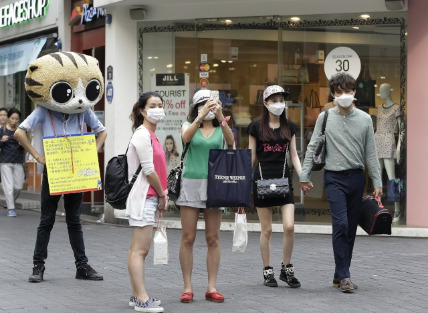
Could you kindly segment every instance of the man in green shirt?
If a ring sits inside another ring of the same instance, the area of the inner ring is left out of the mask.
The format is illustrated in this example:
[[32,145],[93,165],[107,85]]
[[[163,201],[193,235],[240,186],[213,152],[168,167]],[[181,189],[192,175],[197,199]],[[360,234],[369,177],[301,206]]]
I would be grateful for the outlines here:
[[[382,194],[382,184],[374,137],[373,125],[370,115],[356,108],[353,101],[356,89],[356,80],[347,73],[340,73],[333,76],[329,82],[330,90],[335,99],[337,106],[329,110],[325,131],[326,139],[326,160],[324,178],[325,188],[331,211],[333,234],[333,247],[335,262],[335,269],[333,285],[340,288],[342,292],[351,292],[358,287],[350,279],[350,266],[355,238],[360,215],[360,211],[365,185],[365,177],[364,170],[366,165],[375,188],[373,195],[379,198]],[[321,134],[323,118],[325,113],[323,112],[318,117],[311,141],[308,146],[300,178],[300,186],[304,193],[313,188],[310,178],[313,156],[318,138]]]

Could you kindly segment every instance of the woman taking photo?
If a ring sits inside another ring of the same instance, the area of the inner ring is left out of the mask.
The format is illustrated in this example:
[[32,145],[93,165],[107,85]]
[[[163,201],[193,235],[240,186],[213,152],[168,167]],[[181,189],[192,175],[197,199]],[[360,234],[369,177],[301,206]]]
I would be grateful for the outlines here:
[[132,239],[128,257],[128,267],[132,289],[132,295],[128,304],[138,312],[164,312],[160,300],[148,296],[144,281],[144,271],[145,259],[149,251],[153,232],[153,226],[156,222],[158,214],[162,214],[166,207],[167,200],[167,178],[165,154],[161,144],[155,134],[157,123],[161,121],[165,115],[163,107],[163,101],[160,95],[154,92],[147,92],[142,95],[134,105],[130,117],[133,122],[134,133],[129,144],[127,155],[129,180],[130,180],[141,163],[142,168],[128,196],[126,207],[126,214],[129,218],[129,224],[132,228]]
[[21,115],[20,111],[15,108],[9,110],[7,115],[9,122],[6,126],[2,127],[0,131],[1,137],[1,141],[0,145],[1,149],[0,156],[0,165],[2,181],[2,185],[7,205],[8,211],[7,216],[12,217],[17,217],[15,206],[15,202],[19,195],[22,189],[24,181],[24,171],[23,167],[24,157],[24,149],[18,141],[14,137]]
[[220,229],[222,214],[221,208],[206,208],[207,192],[208,163],[209,149],[222,149],[225,143],[229,146],[233,145],[234,137],[222,113],[222,105],[211,98],[210,90],[200,90],[194,95],[188,120],[182,127],[182,139],[185,144],[190,144],[186,155],[184,171],[182,177],[180,193],[176,203],[180,208],[182,228],[182,237],[179,255],[184,283],[184,291],[180,298],[181,302],[188,303],[193,301],[192,273],[193,263],[193,246],[195,241],[199,211],[203,209],[205,221],[205,236],[208,249],[207,258],[208,285],[205,295],[206,300],[217,302],[224,302],[224,296],[216,290],[216,284],[220,261]]
[[[264,270],[263,268],[264,286],[274,287],[278,286],[270,260],[271,248],[270,242],[272,231],[273,208],[279,206],[281,211],[283,227],[283,253],[281,267],[280,279],[284,281],[292,288],[300,288],[300,283],[294,275],[294,268],[291,262],[291,258],[294,241],[294,199],[288,165],[286,161],[287,149],[295,170],[300,176],[301,166],[297,152],[295,135],[297,127],[292,121],[287,120],[284,112],[285,106],[285,98],[289,95],[282,87],[275,85],[266,88],[263,94],[264,103],[261,118],[250,123],[247,130],[252,157],[252,163],[254,167],[257,158],[259,162],[255,168],[253,184],[253,190],[254,204],[257,210],[261,226],[260,247]],[[284,197],[262,199],[258,197],[256,183],[261,177],[261,170],[263,179],[281,178],[285,167],[285,175],[289,181],[289,193]]]

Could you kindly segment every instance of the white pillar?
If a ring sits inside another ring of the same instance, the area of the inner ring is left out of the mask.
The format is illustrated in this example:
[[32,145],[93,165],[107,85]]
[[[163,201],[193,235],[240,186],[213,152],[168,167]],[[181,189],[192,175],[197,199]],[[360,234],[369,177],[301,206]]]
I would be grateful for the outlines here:
[[[112,23],[106,26],[106,36],[105,57],[106,75],[108,66],[113,66],[113,79],[108,81],[106,76],[106,87],[110,81],[113,86],[113,99],[111,104],[105,99],[105,125],[108,133],[105,145],[105,165],[115,155],[125,153],[130,138],[132,134],[131,128],[132,124],[129,118],[133,105],[138,99],[138,49],[137,26],[136,22],[130,19],[128,6],[119,6],[114,8],[108,8],[108,14],[112,14]],[[113,210],[107,203],[105,206],[105,216],[106,222],[112,222],[113,216]]]

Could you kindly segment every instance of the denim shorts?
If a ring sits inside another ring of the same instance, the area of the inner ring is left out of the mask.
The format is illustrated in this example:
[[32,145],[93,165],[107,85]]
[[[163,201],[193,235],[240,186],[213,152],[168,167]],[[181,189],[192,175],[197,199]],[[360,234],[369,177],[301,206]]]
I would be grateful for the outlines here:
[[151,197],[146,199],[144,207],[142,216],[142,220],[137,220],[130,217],[129,218],[129,225],[133,227],[137,227],[152,226],[157,222],[158,210],[158,203],[159,205],[158,197],[154,196]]

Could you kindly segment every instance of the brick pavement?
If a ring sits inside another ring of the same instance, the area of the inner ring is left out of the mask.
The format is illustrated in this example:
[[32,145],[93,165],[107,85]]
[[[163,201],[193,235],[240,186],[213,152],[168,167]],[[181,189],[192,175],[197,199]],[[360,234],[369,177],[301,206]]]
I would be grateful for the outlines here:
[[[182,288],[182,280],[178,256],[181,230],[168,229],[170,260],[169,265],[153,266],[152,252],[147,256],[146,281],[149,294],[161,298],[166,312],[180,313],[185,312],[288,312],[428,312],[428,291],[423,286],[428,280],[428,239],[418,238],[377,237],[358,236],[351,271],[354,280],[360,287],[354,294],[344,294],[331,286],[333,270],[333,260],[330,235],[296,234],[293,262],[295,266],[296,275],[303,284],[300,289],[290,289],[281,280],[277,289],[262,286],[262,267],[258,244],[258,233],[249,233],[249,244],[244,254],[231,252],[232,232],[226,231],[221,233],[222,257],[217,287],[227,298],[221,305],[203,300],[206,285],[205,260],[206,250],[203,231],[198,231],[194,253],[194,271],[193,276],[195,300],[192,304],[181,304],[178,299]],[[18,218],[7,218],[3,209],[0,213],[0,312],[135,312],[126,305],[131,291],[127,270],[127,253],[130,241],[131,229],[123,226],[84,222],[84,229],[87,254],[91,265],[104,275],[104,281],[98,282],[76,280],[73,254],[68,242],[64,217],[58,216],[51,236],[44,283],[34,284],[27,282],[32,266],[32,255],[40,212],[18,209]],[[282,251],[282,234],[274,233],[272,239],[272,262],[278,277]]]

